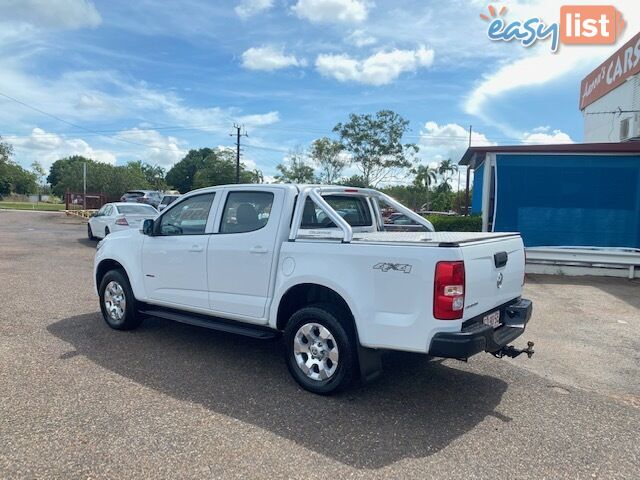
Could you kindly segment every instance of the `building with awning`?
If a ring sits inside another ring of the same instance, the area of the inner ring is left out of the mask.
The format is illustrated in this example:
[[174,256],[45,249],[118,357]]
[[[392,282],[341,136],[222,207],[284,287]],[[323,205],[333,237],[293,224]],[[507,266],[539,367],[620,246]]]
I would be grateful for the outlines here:
[[[614,254],[631,254],[630,265],[619,259],[621,265],[628,266],[632,276],[635,264],[640,265],[640,142],[594,143],[547,145],[525,145],[469,147],[459,163],[473,171],[472,213],[482,214],[483,231],[520,231],[531,260],[541,248],[548,252],[559,250],[566,253],[570,250],[584,250],[589,258],[596,251],[599,259],[603,254],[607,264]],[[574,256],[579,265],[584,255]]]

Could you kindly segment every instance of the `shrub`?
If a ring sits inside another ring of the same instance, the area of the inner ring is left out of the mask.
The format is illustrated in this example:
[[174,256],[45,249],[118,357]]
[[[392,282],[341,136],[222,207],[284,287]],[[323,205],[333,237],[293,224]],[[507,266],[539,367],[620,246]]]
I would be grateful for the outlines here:
[[432,215],[425,216],[433,225],[436,231],[447,231],[470,232],[478,232],[482,230],[482,219],[480,215],[465,216],[454,216]]

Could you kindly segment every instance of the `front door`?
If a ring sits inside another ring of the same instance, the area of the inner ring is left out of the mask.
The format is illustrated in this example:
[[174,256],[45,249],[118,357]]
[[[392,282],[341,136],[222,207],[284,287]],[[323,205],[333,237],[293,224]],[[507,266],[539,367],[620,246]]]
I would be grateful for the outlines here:
[[207,193],[189,197],[166,209],[156,221],[154,227],[154,235],[145,237],[142,258],[145,287],[150,302],[168,306],[185,307],[195,307],[201,309],[209,309],[207,277],[207,246],[210,236],[209,218],[214,206],[215,193]]
[[210,292],[209,297],[211,309],[222,314],[230,314],[238,318],[259,319],[264,318],[267,301],[275,247],[283,201],[283,193],[281,189],[264,190],[228,191],[226,198],[218,231],[211,239],[208,249],[208,276]]

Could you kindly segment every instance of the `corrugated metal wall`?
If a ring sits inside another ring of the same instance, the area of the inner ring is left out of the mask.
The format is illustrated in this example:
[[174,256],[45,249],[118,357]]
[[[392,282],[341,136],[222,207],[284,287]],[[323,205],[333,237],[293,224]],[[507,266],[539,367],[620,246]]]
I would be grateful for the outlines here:
[[[565,246],[640,247],[640,156],[608,155],[515,155],[497,154],[496,215],[494,221],[494,231],[521,231],[526,246]],[[476,191],[482,190],[474,186],[474,208],[476,205]]]

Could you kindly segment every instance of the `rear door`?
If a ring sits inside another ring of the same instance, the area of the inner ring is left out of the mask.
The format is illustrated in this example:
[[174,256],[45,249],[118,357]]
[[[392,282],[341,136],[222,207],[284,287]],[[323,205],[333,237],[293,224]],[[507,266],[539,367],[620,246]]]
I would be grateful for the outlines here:
[[525,262],[523,241],[520,236],[513,236],[493,240],[489,240],[460,245],[465,265],[465,311],[463,319],[467,319],[480,314],[489,313],[497,307],[521,295],[524,279],[524,272]]
[[284,198],[283,189],[265,189],[227,190],[223,201],[217,233],[209,241],[207,261],[208,265],[209,301],[210,309],[225,315],[262,323],[264,319],[276,242]]

